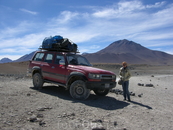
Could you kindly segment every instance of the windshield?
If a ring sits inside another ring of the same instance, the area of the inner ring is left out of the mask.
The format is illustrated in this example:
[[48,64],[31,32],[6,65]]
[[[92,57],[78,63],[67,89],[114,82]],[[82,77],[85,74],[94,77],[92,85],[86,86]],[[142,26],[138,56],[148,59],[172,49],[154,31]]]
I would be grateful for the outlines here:
[[67,58],[68,64],[75,65],[80,65],[87,66],[91,66],[91,65],[87,59],[86,58],[79,55],[67,55]]

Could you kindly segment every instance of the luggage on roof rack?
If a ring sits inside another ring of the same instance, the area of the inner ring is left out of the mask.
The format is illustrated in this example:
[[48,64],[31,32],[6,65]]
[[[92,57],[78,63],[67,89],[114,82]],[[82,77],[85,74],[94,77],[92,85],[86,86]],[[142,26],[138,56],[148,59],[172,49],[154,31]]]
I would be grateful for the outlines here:
[[45,38],[42,43],[42,48],[47,49],[51,49],[53,46],[53,44],[60,43],[63,41],[63,37],[58,35],[57,35],[53,37],[52,36],[48,37]]
[[42,45],[40,48],[40,49],[53,51],[57,51],[70,52],[75,52],[76,54],[77,50],[77,44],[74,43],[67,38],[63,38],[62,36],[56,36],[52,37],[50,36],[51,37],[47,37],[43,40]]

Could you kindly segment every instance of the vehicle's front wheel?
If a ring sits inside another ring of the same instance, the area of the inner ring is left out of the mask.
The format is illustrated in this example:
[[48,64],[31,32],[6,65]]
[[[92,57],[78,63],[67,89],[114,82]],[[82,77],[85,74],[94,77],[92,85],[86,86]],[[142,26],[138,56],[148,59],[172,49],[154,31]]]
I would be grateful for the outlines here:
[[107,89],[101,90],[97,89],[93,91],[95,92],[94,93],[97,95],[102,96],[106,96],[109,92],[111,90]]
[[70,87],[70,94],[73,98],[78,99],[87,99],[89,97],[90,93],[90,89],[87,89],[86,86],[85,82],[81,80],[77,80],[73,82]]
[[40,73],[35,73],[33,76],[33,82],[34,88],[39,89],[41,89],[43,85],[44,82],[42,77]]

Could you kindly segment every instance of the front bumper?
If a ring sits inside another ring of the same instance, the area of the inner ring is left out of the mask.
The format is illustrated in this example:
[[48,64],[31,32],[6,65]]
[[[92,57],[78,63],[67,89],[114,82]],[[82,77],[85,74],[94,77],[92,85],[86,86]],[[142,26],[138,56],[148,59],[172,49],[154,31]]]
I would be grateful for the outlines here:
[[117,86],[115,85],[118,83],[114,82],[105,82],[101,81],[103,82],[98,82],[88,81],[87,83],[86,81],[86,86],[87,88],[92,90],[99,89],[100,90],[111,89]]

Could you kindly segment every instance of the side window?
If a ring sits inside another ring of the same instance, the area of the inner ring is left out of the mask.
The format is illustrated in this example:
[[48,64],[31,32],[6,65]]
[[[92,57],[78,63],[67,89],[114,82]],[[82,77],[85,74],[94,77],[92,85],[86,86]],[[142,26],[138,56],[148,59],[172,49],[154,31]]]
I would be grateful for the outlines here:
[[86,63],[86,62],[85,58],[81,57],[78,57],[78,64],[82,64],[81,65],[85,63]]
[[68,56],[67,58],[69,65],[70,63],[74,58],[73,56],[72,56]]
[[42,61],[42,59],[44,55],[44,53],[37,53],[33,60],[36,61]]
[[57,55],[55,60],[55,64],[64,65],[65,65],[65,60],[63,55]]
[[53,59],[53,54],[47,54],[44,61],[48,63],[52,63]]
[[75,65],[79,64],[77,62],[77,61],[74,56],[69,56],[67,57],[68,63],[68,64]]

